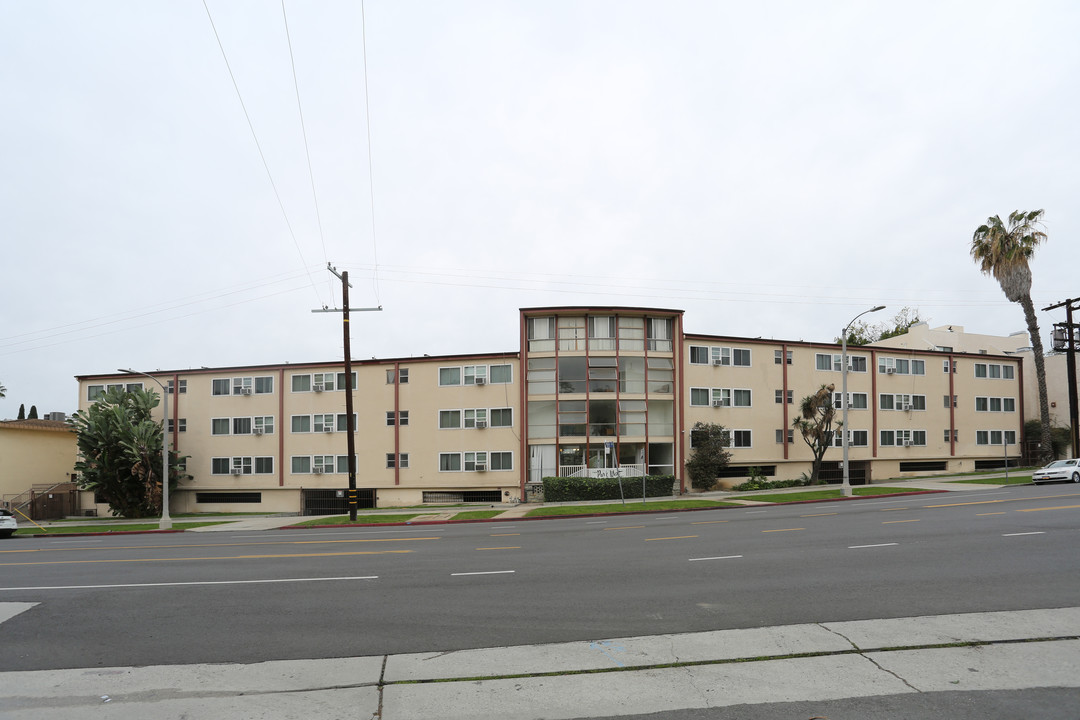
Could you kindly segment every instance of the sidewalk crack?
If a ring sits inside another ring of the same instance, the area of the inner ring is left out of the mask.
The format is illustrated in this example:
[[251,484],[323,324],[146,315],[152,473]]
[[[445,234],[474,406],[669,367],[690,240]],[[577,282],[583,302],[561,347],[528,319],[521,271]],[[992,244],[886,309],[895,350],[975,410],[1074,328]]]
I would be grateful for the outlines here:
[[852,646],[856,653],[871,663],[880,670],[891,675],[915,692],[923,693],[923,691],[910,683],[906,679],[894,672],[886,668],[869,656],[855,643],[848,637],[836,630],[818,622],[817,626],[841,638]]

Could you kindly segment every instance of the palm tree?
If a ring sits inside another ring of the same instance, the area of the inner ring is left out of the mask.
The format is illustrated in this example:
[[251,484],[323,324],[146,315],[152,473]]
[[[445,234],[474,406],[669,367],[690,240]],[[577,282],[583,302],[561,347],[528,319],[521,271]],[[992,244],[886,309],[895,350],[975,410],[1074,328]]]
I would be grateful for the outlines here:
[[1036,315],[1030,293],[1032,277],[1028,262],[1037,246],[1048,238],[1042,228],[1043,209],[1025,212],[1015,211],[1009,214],[1007,227],[998,216],[989,217],[986,224],[979,226],[974,233],[970,253],[982,272],[995,278],[1009,301],[1019,303],[1023,308],[1034,356],[1039,396],[1041,427],[1040,460],[1045,463],[1053,458],[1043,349]]

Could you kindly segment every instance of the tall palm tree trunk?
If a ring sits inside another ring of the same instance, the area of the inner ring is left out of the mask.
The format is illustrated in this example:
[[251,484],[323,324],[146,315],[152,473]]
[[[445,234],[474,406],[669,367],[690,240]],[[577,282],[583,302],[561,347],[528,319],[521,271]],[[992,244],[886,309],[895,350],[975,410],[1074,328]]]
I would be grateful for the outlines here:
[[1041,432],[1039,459],[1043,465],[1054,459],[1051,439],[1049,405],[1047,393],[1044,353],[1034,307],[1030,295],[1025,293],[1021,298],[1020,302],[1023,308],[1033,351],[1039,397]]

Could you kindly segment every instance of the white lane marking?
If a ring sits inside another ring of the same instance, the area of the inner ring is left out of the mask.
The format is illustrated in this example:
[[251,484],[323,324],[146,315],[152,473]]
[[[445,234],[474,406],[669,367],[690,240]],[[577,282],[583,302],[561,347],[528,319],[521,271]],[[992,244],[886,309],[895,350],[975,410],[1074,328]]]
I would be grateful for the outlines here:
[[10,587],[0,588],[0,591],[11,591],[93,589],[192,586],[228,585],[249,584],[294,583],[331,581],[366,580],[378,579],[378,576],[352,576],[348,577],[292,578],[256,580],[206,581],[176,582],[115,584],[62,586]]
[[600,520],[602,521],[587,521],[586,525],[587,524],[605,524],[609,521],[605,520]]
[[873,548],[876,547],[881,547],[896,546],[900,543],[883,543],[879,544],[872,544],[864,545],[848,546],[848,549]]
[[688,561],[703,561],[712,560],[735,559],[742,558],[742,555],[733,555],[731,556],[719,556],[715,557],[693,558],[689,558]]
[[655,520],[666,519],[676,519],[680,516],[661,516],[660,517],[656,517],[652,518]]
[[61,540],[54,540],[51,545],[78,544],[97,543],[104,542],[99,539],[93,539],[91,540],[69,540],[65,541]]
[[473,572],[451,573],[451,576],[485,575],[502,574],[509,574],[517,572],[513,570],[504,570],[502,571],[493,571]]
[[1020,536],[1029,535],[1034,535],[1045,534],[1045,531],[1037,531],[1033,532],[1010,533],[1001,535],[1004,537]]
[[[445,528],[437,528],[426,526],[418,526],[409,528],[389,530],[347,531],[343,529],[336,532],[316,532],[288,531],[292,534],[285,536],[273,536],[275,540],[285,537],[309,537],[328,536],[341,537],[349,535],[392,534],[400,534],[404,533],[413,534],[421,531],[425,533],[445,532]],[[265,531],[259,534],[234,536],[234,538],[261,538],[266,539],[268,536]]]
[[492,529],[507,529],[514,528],[515,526],[511,524],[512,525],[506,525],[492,526]]

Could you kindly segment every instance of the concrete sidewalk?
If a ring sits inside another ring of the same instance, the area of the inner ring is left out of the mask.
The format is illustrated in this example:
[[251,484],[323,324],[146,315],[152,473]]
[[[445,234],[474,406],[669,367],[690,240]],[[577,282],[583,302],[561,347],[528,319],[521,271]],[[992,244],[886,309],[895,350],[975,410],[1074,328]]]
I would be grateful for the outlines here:
[[270,662],[247,665],[205,665],[81,669],[0,673],[0,716],[14,720],[189,718],[335,718],[512,720],[604,717],[792,701],[818,701],[958,691],[1007,691],[1034,688],[1080,689],[1080,607],[811,624],[419,654]]

